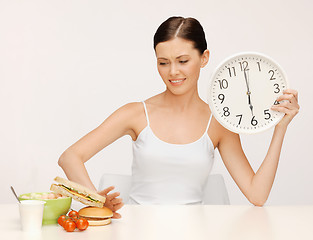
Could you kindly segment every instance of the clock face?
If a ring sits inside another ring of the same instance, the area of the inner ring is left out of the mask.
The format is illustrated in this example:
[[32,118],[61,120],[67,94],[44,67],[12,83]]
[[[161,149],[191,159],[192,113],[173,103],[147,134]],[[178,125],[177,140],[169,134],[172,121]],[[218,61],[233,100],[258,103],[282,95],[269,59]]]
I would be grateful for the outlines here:
[[285,75],[281,67],[274,61],[270,58],[262,54],[249,52],[234,55],[222,62],[213,74],[209,91],[208,103],[213,114],[219,123],[229,130],[238,133],[255,133],[263,131],[274,126],[280,121],[284,114],[270,109],[273,104],[279,104],[276,100],[283,92],[289,86]]

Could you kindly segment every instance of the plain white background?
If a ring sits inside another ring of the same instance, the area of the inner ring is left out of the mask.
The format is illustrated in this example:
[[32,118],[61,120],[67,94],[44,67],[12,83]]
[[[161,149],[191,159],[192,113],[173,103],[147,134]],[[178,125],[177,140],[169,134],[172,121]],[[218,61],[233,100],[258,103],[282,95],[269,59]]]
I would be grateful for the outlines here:
[[[200,96],[206,101],[208,86],[212,72],[224,58],[241,51],[258,51],[270,56],[274,59],[285,69],[291,86],[299,91],[300,112],[289,127],[285,139],[275,182],[267,204],[271,205],[300,204],[313,204],[312,124],[313,120],[311,102],[313,50],[313,3],[309,0],[264,0],[260,1],[242,0],[207,0],[180,1],[176,0],[143,1],[137,0],[128,1],[72,0],[36,1],[0,0],[0,154],[1,168],[0,181],[1,203],[15,202],[8,186],[13,185],[19,193],[38,191],[48,191],[55,176],[64,174],[57,164],[57,160],[64,150],[84,135],[96,127],[115,110],[128,102],[141,101],[164,90],[164,86],[157,72],[152,39],[158,25],[172,15],[189,16],[197,18],[204,27],[211,56],[208,66],[202,70],[199,82]],[[131,141],[130,137],[123,137],[93,157],[86,165],[96,187],[103,172],[130,174],[132,160]],[[251,164],[256,171],[265,156],[271,138],[272,130],[256,135],[242,136],[242,145]],[[224,166],[217,152],[213,171],[224,175],[232,204],[249,204],[233,181]]]

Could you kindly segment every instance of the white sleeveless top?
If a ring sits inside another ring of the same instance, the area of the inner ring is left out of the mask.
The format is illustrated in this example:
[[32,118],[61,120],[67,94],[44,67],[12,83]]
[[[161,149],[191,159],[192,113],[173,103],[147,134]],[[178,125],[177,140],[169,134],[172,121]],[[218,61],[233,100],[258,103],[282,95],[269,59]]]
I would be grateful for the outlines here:
[[185,144],[173,144],[162,141],[155,135],[150,127],[149,119],[147,109],[143,101],[147,121],[147,125],[140,133],[137,138],[133,143],[132,183],[129,198],[130,196],[129,204],[200,204],[202,201],[203,189],[209,174],[212,168],[214,157],[214,147],[212,142],[207,133],[211,120],[212,114],[209,120],[207,127],[201,138],[191,143]]

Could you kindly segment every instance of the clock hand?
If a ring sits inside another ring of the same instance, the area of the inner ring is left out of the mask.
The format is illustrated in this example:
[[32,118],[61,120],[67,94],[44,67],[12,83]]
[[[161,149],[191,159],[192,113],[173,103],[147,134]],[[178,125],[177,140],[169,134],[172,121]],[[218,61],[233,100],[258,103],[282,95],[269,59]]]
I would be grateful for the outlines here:
[[248,77],[246,73],[246,70],[244,70],[244,75],[247,88],[248,94],[250,91],[249,90],[249,86]]
[[254,116],[253,111],[253,105],[251,103],[250,94],[252,93],[248,94],[248,102],[250,110],[251,110],[252,116]]
[[251,103],[251,96],[250,98],[251,93],[249,87],[249,77],[247,73],[245,72],[249,70],[244,70],[244,75],[247,88],[248,102],[250,110],[251,110],[252,116],[254,116],[253,111],[253,105]]

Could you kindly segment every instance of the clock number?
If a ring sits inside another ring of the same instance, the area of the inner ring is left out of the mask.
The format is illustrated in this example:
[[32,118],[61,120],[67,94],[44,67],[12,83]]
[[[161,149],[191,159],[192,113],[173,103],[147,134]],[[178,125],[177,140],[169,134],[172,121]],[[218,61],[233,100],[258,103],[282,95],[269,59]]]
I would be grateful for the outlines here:
[[255,118],[255,117],[254,115],[251,121],[251,125],[255,126],[259,123],[258,122]]
[[272,75],[271,74],[270,80],[275,80],[277,78],[274,78],[274,72],[275,71],[271,70],[267,73],[271,73]]
[[238,115],[235,116],[240,118],[239,119],[238,125],[240,125],[242,118],[242,114]]
[[225,98],[224,94],[219,94],[218,97],[219,100],[221,100],[221,104],[224,102]]
[[220,89],[224,89],[223,88],[225,89],[228,88],[228,81],[225,79],[221,80],[218,80],[218,81],[220,85]]
[[226,117],[230,116],[229,108],[228,107],[224,107],[223,109],[224,113],[225,118]]
[[232,72],[235,77],[236,75],[235,67],[229,68],[230,67],[225,67],[227,68],[229,72],[229,76],[232,77]]
[[276,100],[275,99],[274,105],[279,105],[280,103]]
[[246,61],[242,61],[244,62],[239,62],[241,71],[245,71],[249,70],[248,67],[248,62]]
[[257,62],[259,71],[261,71],[260,62]]
[[276,87],[274,93],[279,93],[280,91],[279,84],[276,83],[272,86]]
[[265,115],[267,116],[263,119],[267,120],[271,118],[271,113],[270,115],[269,109],[265,109],[267,110],[264,110],[264,115]]

